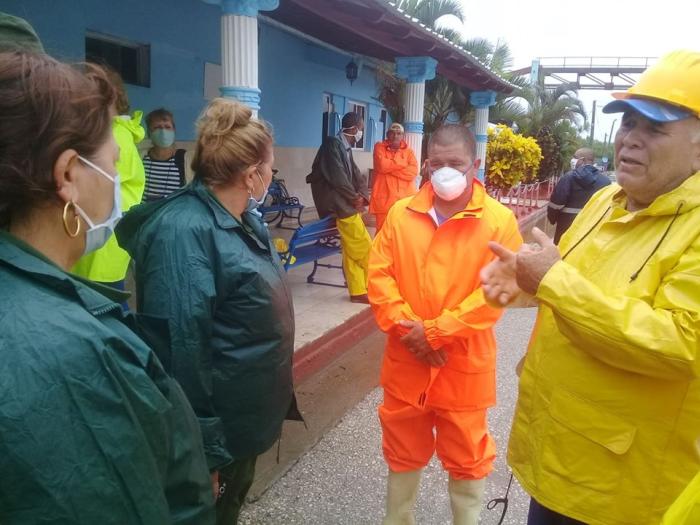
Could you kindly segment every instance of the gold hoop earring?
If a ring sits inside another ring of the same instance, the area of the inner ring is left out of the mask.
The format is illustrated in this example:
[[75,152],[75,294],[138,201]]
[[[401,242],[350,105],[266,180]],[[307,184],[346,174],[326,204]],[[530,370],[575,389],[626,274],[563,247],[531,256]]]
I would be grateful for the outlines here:
[[[65,231],[69,237],[74,238],[78,236],[81,230],[81,223],[79,218],[75,210],[75,205],[72,201],[68,201],[64,207],[63,212],[63,226]],[[72,210],[76,224],[74,233],[70,231],[68,223],[68,213],[70,207]]]

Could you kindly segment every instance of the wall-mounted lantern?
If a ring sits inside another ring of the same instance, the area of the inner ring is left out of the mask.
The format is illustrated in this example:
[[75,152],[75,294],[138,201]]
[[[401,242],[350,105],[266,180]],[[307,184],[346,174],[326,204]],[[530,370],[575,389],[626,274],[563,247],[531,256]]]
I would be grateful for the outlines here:
[[346,78],[350,81],[351,85],[358,77],[358,65],[352,59],[345,67],[346,74]]

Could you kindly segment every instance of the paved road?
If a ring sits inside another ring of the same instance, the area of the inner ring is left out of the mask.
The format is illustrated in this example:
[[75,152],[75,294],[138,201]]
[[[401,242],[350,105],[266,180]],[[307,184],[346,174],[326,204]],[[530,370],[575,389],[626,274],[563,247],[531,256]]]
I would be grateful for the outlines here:
[[[381,399],[381,391],[377,388],[344,417],[340,423],[323,437],[313,449],[301,458],[295,466],[257,501],[245,506],[238,523],[248,525],[363,525],[380,524],[383,514],[386,467],[381,455],[381,438],[376,409]],[[509,473],[504,460],[508,434],[517,393],[517,383],[514,371],[516,364],[524,352],[534,319],[535,309],[508,310],[497,326],[496,333],[499,345],[498,370],[498,405],[489,412],[490,427],[498,445],[499,453],[495,471],[490,477],[487,486],[486,500],[501,496],[508,482]],[[446,475],[435,458],[423,475],[416,508],[417,522],[421,525],[439,525],[451,523]],[[510,494],[509,511],[503,524],[518,525],[526,523],[528,498],[515,481]],[[501,512],[483,510],[481,525],[496,525]]]

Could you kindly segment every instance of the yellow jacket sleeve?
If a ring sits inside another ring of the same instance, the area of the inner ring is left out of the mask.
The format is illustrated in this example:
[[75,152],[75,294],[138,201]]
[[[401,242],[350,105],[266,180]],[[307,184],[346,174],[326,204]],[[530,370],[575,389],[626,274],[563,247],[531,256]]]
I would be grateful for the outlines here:
[[[454,308],[443,310],[440,316],[434,319],[424,321],[424,327],[427,341],[433,349],[439,349],[450,343],[453,338],[466,338],[475,331],[481,331],[491,328],[502,314],[502,309],[493,307],[487,304],[481,287],[479,287]],[[513,251],[517,251],[523,242],[516,219],[511,213],[505,226],[493,240]],[[476,268],[473,270],[479,272],[481,268]],[[487,263],[495,257],[491,256]],[[484,245],[483,250],[489,250]]]
[[538,289],[536,297],[552,309],[559,330],[578,347],[611,366],[644,375],[665,379],[700,377],[699,345],[700,321],[700,296],[696,293],[700,286],[700,241],[696,241],[680,258],[675,267],[662,279],[652,305],[638,298],[621,295],[611,295],[581,275],[577,269],[563,261],[558,262],[547,272]]
[[391,236],[393,218],[391,210],[384,226],[374,239],[370,254],[368,278],[368,296],[379,328],[385,332],[391,331],[400,320],[420,320],[401,295],[394,269],[394,255],[392,247]]

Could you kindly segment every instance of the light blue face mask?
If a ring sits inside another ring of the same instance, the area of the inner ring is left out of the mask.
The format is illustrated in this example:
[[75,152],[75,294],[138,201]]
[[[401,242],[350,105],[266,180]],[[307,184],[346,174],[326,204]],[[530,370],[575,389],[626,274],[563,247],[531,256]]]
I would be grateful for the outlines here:
[[261,182],[261,184],[264,189],[262,196],[258,201],[252,196],[252,192],[250,192],[249,197],[246,208],[246,212],[252,212],[259,216],[261,216],[260,212],[256,209],[261,206],[262,206],[268,194],[269,188],[266,188],[262,177],[258,170],[256,172]]
[[122,217],[119,174],[117,174],[113,177],[107,173],[101,168],[83,157],[79,156],[80,161],[93,169],[112,182],[114,186],[113,207],[109,217],[99,224],[95,224],[79,206],[75,204],[77,211],[89,226],[89,228],[86,233],[86,243],[83,255],[94,252],[104,246],[113,233],[116,225]]
[[156,146],[165,148],[172,146],[175,140],[175,134],[174,130],[159,128],[150,133],[151,140]]

